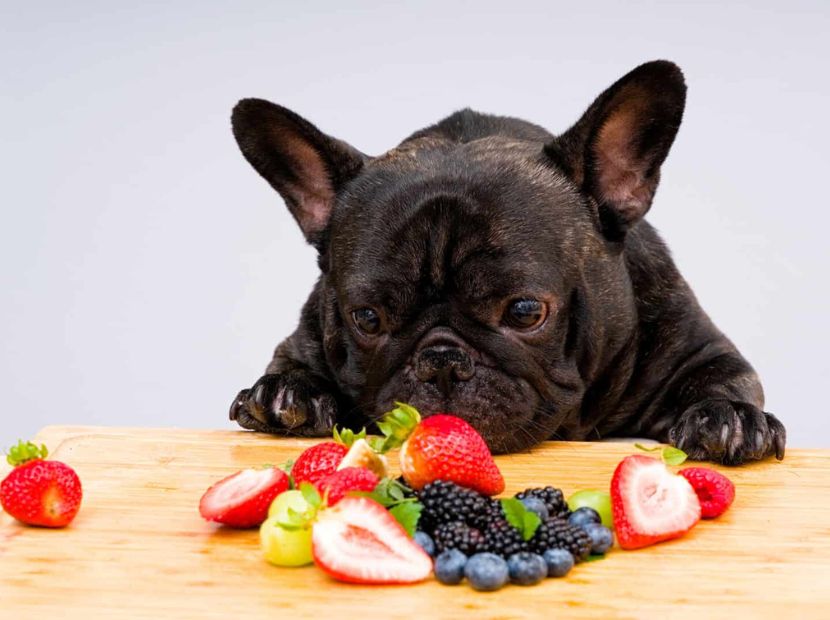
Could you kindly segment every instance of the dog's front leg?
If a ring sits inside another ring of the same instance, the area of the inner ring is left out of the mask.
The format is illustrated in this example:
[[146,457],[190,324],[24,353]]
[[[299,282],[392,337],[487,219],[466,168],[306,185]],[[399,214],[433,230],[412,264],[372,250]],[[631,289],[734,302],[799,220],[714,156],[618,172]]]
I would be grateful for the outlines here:
[[679,378],[668,400],[676,418],[668,430],[666,439],[696,460],[708,460],[733,465],[774,455],[779,459],[783,459],[786,440],[786,429],[774,415],[763,411],[764,399],[760,383],[753,369],[738,352],[726,352],[702,364],[690,369]]
[[241,390],[231,404],[229,416],[244,428],[270,433],[316,437],[330,435],[337,418],[339,389],[328,376],[329,371],[324,358],[318,306],[319,288],[316,288],[303,309],[300,325],[295,333],[278,346],[264,374],[249,388]]

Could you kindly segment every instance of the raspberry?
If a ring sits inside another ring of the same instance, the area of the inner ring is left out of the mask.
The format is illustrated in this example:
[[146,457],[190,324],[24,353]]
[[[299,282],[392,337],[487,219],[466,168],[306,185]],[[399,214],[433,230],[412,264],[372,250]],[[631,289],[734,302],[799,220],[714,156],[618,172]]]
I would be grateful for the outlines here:
[[550,549],[564,549],[570,552],[577,562],[584,560],[590,554],[592,546],[592,540],[588,533],[578,526],[573,526],[563,519],[555,518],[547,520],[540,525],[529,542],[530,550],[540,554]]
[[735,486],[727,477],[712,469],[696,467],[691,467],[680,470],[679,474],[688,480],[698,497],[701,508],[701,517],[706,518],[713,518],[719,516],[728,509],[735,497]]
[[484,538],[479,530],[471,527],[462,521],[455,521],[439,525],[434,531],[433,538],[437,552],[439,553],[449,549],[456,549],[469,556],[478,552],[481,548],[484,542]]
[[540,499],[545,505],[548,510],[549,518],[566,518],[570,513],[567,503],[561,490],[550,486],[542,488],[529,488],[516,494],[515,497],[520,500],[530,497],[534,497]]

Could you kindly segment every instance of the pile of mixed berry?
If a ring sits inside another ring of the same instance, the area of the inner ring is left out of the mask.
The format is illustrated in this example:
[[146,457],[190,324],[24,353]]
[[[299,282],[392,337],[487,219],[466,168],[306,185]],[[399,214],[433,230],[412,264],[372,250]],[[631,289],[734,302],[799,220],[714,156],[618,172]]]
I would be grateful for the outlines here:
[[583,506],[571,511],[560,490],[552,487],[526,489],[513,498],[497,500],[451,482],[438,480],[425,486],[418,495],[423,508],[414,538],[434,559],[434,571],[437,580],[445,584],[458,584],[466,577],[472,587],[478,590],[495,590],[510,582],[522,585],[533,585],[547,577],[563,577],[576,563],[586,560],[591,554],[603,555],[612,547],[613,537],[611,529],[602,523],[600,514],[594,508]]
[[[416,583],[432,575],[443,584],[460,584],[465,578],[473,589],[492,592],[508,584],[533,585],[548,577],[563,577],[578,563],[604,556],[616,542],[622,549],[634,549],[684,535],[702,518],[718,517],[734,500],[734,485],[712,468],[686,468],[675,474],[666,466],[679,464],[686,455],[673,448],[664,448],[662,460],[638,454],[623,459],[613,474],[609,492],[583,489],[565,500],[562,491],[551,486],[526,489],[512,497],[498,498],[506,484],[483,439],[469,424],[457,417],[438,413],[422,420],[416,409],[400,403],[377,425],[384,436],[367,438],[363,432],[335,431],[333,440],[314,445],[285,466],[243,470],[213,485],[202,497],[199,510],[204,518],[233,527],[260,527],[260,541],[266,560],[278,566],[300,566],[313,563],[337,580],[367,584]],[[389,478],[385,452],[400,447],[400,478]]]

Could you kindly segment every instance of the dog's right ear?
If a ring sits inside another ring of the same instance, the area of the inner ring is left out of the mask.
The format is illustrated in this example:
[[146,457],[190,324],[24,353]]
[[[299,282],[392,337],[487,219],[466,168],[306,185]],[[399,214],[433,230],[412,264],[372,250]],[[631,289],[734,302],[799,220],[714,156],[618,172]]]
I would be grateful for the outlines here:
[[232,114],[232,129],[237,142],[245,158],[268,183],[279,192],[309,242],[319,248],[329,222],[336,194],[345,184],[359,173],[368,158],[346,143],[324,134],[309,122],[286,108],[261,99],[243,99],[234,108]]

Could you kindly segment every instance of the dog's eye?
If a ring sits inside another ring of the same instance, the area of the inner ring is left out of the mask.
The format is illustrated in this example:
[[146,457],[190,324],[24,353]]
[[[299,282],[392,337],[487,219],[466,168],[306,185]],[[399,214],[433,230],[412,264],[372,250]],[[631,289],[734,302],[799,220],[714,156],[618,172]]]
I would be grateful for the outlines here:
[[546,317],[546,305],[539,301],[534,299],[519,299],[511,302],[506,309],[503,320],[508,326],[518,329],[529,329],[540,325]]
[[380,331],[381,323],[380,317],[376,311],[370,308],[361,308],[352,312],[352,317],[355,324],[360,331],[367,335],[375,335]]

